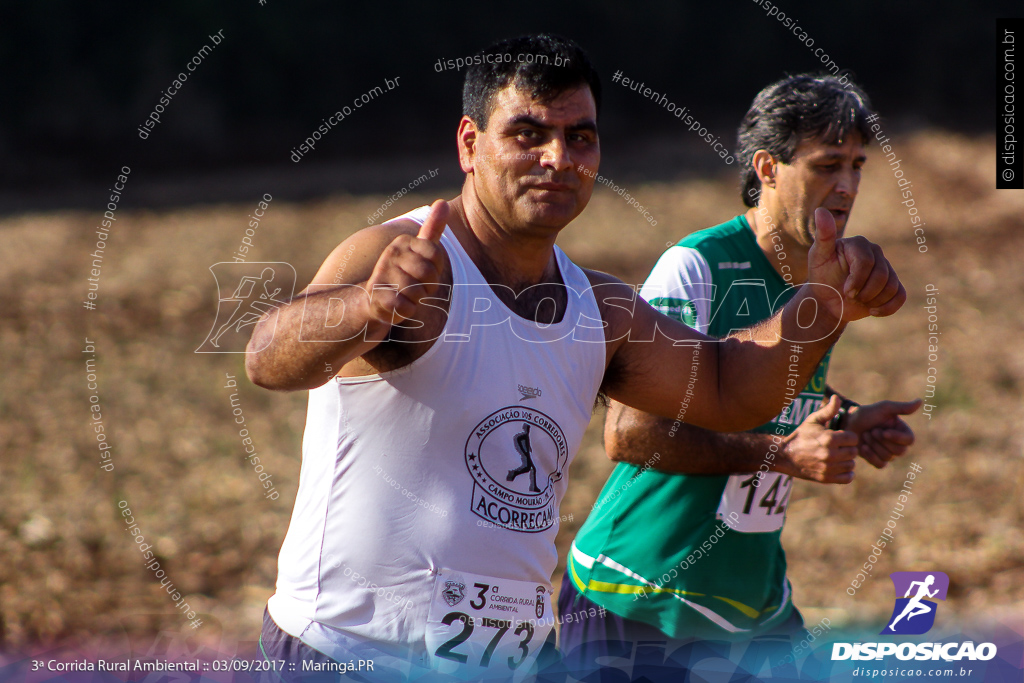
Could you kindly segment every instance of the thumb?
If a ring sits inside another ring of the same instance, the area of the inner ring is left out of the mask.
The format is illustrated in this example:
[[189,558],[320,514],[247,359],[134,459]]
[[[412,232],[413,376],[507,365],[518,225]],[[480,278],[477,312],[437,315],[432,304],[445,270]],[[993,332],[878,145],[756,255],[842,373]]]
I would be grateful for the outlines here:
[[819,206],[814,212],[815,226],[815,236],[814,241],[815,245],[821,252],[819,258],[826,259],[836,250],[836,246],[837,228],[833,217],[829,210]]
[[448,204],[443,200],[439,199],[432,204],[430,213],[420,228],[417,235],[418,238],[428,240],[437,244],[440,240],[446,225],[449,212]]
[[890,401],[885,402],[887,410],[891,415],[908,415],[915,412],[922,406],[922,399],[916,399],[913,401],[904,402]]
[[841,400],[837,394],[833,394],[826,403],[825,403],[815,412],[808,416],[807,420],[815,422],[823,426],[827,425],[829,421],[835,417],[842,405]]

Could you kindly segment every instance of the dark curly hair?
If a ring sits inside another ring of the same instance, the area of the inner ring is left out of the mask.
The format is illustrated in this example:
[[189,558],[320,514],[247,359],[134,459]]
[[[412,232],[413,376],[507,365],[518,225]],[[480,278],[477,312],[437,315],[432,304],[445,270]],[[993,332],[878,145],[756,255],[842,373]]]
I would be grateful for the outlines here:
[[580,46],[570,39],[550,34],[535,34],[500,41],[476,53],[466,73],[463,89],[463,114],[471,118],[480,130],[485,130],[493,105],[494,95],[511,83],[530,93],[532,97],[542,102],[549,102],[564,92],[583,86],[589,86],[599,113],[601,104],[601,87],[599,78],[587,55]]
[[764,88],[755,98],[738,129],[737,158],[740,164],[742,198],[746,206],[754,208],[761,184],[752,165],[753,156],[761,148],[783,163],[790,163],[800,141],[819,140],[824,144],[841,144],[853,130],[859,132],[866,143],[871,139],[868,118],[874,113],[869,98],[858,86],[848,81],[844,86],[840,78],[830,75],[801,74],[783,79]]

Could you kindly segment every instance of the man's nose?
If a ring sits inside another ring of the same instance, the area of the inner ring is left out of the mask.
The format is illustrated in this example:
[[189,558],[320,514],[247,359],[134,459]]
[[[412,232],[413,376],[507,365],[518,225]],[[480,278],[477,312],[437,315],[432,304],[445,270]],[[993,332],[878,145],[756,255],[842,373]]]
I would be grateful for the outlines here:
[[570,158],[567,146],[564,140],[561,136],[553,136],[549,142],[544,146],[540,161],[542,167],[550,168],[556,172],[564,171],[572,166],[572,162]]

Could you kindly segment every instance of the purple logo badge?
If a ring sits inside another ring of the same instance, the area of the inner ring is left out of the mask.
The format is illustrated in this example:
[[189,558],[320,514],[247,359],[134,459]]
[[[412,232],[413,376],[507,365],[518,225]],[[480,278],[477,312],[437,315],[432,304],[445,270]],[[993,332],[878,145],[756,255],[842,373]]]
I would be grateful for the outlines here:
[[949,579],[946,573],[935,571],[929,572],[893,572],[890,576],[894,584],[896,596],[895,607],[887,625],[880,634],[918,635],[925,633],[933,627],[937,606],[936,600],[945,600],[949,585]]

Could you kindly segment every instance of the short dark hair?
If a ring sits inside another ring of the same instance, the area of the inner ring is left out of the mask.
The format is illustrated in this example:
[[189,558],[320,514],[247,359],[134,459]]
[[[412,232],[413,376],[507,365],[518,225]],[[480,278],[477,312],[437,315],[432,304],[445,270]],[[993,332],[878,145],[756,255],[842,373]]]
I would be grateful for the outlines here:
[[581,86],[589,86],[599,113],[601,105],[601,87],[599,78],[587,55],[580,46],[570,39],[550,34],[534,34],[500,41],[475,54],[467,71],[463,88],[463,114],[473,120],[480,130],[485,130],[492,109],[495,94],[512,83],[541,102],[549,102],[563,93]]
[[785,78],[764,88],[755,98],[738,129],[737,158],[740,164],[742,198],[746,206],[754,208],[761,183],[752,165],[753,156],[761,148],[783,163],[790,163],[799,143],[806,140],[819,140],[824,144],[839,144],[855,130],[861,134],[866,144],[870,139],[868,119],[874,112],[866,94],[845,76],[841,79],[829,74],[802,74]]

